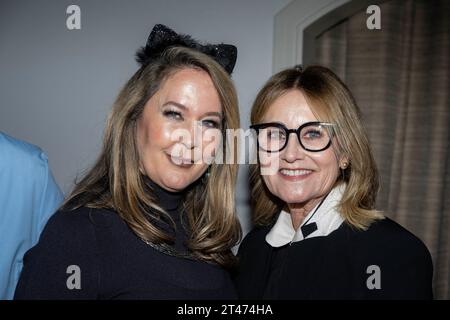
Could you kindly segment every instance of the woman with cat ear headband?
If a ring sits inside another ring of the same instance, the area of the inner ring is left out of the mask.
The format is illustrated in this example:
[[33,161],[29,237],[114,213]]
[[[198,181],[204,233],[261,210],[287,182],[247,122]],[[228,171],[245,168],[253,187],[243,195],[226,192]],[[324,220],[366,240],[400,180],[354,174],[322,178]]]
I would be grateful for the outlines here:
[[[237,51],[235,46],[202,44],[186,35],[180,35],[163,25],[156,25],[151,32],[146,45],[137,52],[137,59],[141,67],[129,80],[119,94],[107,121],[102,149],[95,165],[76,186],[64,205],[49,221],[38,244],[27,253],[24,260],[24,267],[15,295],[15,299],[234,299],[236,295],[228,270],[236,263],[231,249],[240,239],[240,226],[235,213],[234,191],[237,172],[237,165],[216,163],[211,161],[218,152],[229,152],[230,146],[208,138],[212,134],[222,136],[226,129],[239,128],[237,96],[230,75],[234,67]],[[198,157],[198,149],[206,145],[214,152],[206,157]],[[189,133],[180,140],[179,133]]]

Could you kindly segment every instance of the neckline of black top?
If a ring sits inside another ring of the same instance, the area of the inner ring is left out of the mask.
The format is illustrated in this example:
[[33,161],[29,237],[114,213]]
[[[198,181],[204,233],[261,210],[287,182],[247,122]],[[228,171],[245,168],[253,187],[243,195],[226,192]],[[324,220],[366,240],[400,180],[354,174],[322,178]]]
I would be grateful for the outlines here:
[[173,256],[190,258],[190,254],[187,253],[188,249],[185,243],[188,237],[186,228],[182,220],[182,208],[180,208],[183,202],[185,195],[188,192],[186,190],[179,192],[171,192],[166,190],[146,176],[144,176],[144,181],[158,199],[158,205],[168,213],[175,225],[172,225],[163,215],[161,218],[151,219],[151,223],[164,232],[173,237],[173,243],[169,244],[154,244],[144,241],[149,245],[161,252]]
[[145,181],[154,193],[159,200],[159,204],[164,210],[169,211],[176,211],[182,203],[186,193],[185,191],[176,192],[172,192],[167,190],[163,188],[146,176],[144,177]]

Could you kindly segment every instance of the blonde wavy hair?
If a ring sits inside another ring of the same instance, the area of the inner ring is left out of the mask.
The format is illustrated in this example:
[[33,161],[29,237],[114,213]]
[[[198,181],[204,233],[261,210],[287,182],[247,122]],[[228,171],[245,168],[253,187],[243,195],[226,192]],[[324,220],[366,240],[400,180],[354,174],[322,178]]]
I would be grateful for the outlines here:
[[[75,186],[74,190],[64,204],[62,209],[73,210],[81,207],[114,209],[139,238],[157,245],[173,241],[171,237],[154,225],[149,217],[160,219],[162,215],[169,216],[158,204],[154,193],[139,170],[139,156],[136,137],[136,126],[146,103],[172,74],[184,68],[191,68],[203,70],[209,74],[220,98],[224,118],[222,128],[224,138],[226,129],[239,129],[238,103],[235,88],[229,76],[221,66],[209,56],[192,49],[181,47],[170,47],[158,58],[141,68],[133,75],[120,92],[108,118],[101,152],[95,164]],[[241,228],[235,212],[235,186],[238,167],[234,164],[222,164],[212,163],[210,167],[210,175],[206,183],[194,183],[188,189],[183,205],[191,232],[188,247],[197,258],[226,267],[232,266],[236,260],[230,249],[241,239]],[[221,152],[235,152],[226,141],[222,146]]]
[[[275,100],[290,90],[300,90],[304,95],[314,114],[319,121],[335,123],[336,134],[332,144],[337,155],[345,155],[351,163],[345,170],[341,170],[341,174],[335,184],[346,182],[346,187],[338,209],[340,213],[346,222],[357,229],[366,230],[372,222],[383,218],[383,214],[374,208],[379,187],[379,176],[366,133],[361,122],[361,113],[351,93],[344,83],[329,69],[321,66],[310,66],[304,69],[300,67],[291,68],[280,72],[272,76],[257,95],[251,111],[251,124],[259,123]],[[286,205],[281,200],[270,193],[262,178],[258,163],[250,166],[251,201],[253,212],[253,222],[257,225],[263,226],[271,224],[278,213]]]

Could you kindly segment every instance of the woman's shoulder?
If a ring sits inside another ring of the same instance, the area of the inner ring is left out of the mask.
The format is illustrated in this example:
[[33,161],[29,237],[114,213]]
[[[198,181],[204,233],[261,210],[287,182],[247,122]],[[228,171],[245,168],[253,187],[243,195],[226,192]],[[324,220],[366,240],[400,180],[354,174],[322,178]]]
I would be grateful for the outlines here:
[[372,223],[366,231],[362,232],[355,232],[354,242],[364,249],[371,248],[371,250],[377,250],[383,253],[384,256],[390,252],[391,254],[399,253],[398,257],[413,258],[418,258],[423,261],[424,258],[431,262],[431,255],[424,242],[411,232],[393,220],[387,217]]
[[265,243],[265,238],[267,234],[270,230],[272,226],[255,226],[254,228],[249,231],[242,241],[239,247],[239,251],[246,250],[250,248],[256,247],[261,248],[261,243]]
[[417,236],[407,229],[395,221],[387,217],[383,219],[375,222],[371,224],[367,231],[368,235],[372,234],[381,236],[382,235],[386,242],[395,241],[399,241],[406,244],[419,247],[425,247],[424,243]]
[[55,235],[60,239],[70,239],[70,241],[88,239],[94,235],[96,227],[110,227],[122,223],[122,220],[115,211],[107,209],[100,209],[85,207],[81,207],[71,210],[60,209],[48,220],[47,224],[42,233],[41,240],[46,237]]
[[120,218],[116,211],[111,209],[101,208],[92,208],[83,206],[78,208],[72,209],[59,209],[49,220],[49,224],[61,225],[70,224],[82,225],[85,224],[94,224],[103,222],[114,221]]
[[[50,218],[37,244],[24,255],[24,266],[15,294],[15,299],[69,299],[76,298],[81,299],[97,297],[98,292],[99,256],[99,250],[97,240],[96,224],[104,225],[115,219],[113,214],[107,210],[93,209],[84,207],[73,210],[59,210]],[[71,273],[77,274],[82,284],[80,290],[72,290],[68,285]]]
[[418,237],[396,222],[386,217],[385,219],[374,222],[366,231],[360,232],[354,231],[348,244],[349,257],[351,257],[355,273],[360,276],[358,283],[366,283],[369,278],[381,280],[381,290],[363,290],[370,296],[381,298],[408,299],[432,299],[432,287],[433,265],[430,253],[426,246]]

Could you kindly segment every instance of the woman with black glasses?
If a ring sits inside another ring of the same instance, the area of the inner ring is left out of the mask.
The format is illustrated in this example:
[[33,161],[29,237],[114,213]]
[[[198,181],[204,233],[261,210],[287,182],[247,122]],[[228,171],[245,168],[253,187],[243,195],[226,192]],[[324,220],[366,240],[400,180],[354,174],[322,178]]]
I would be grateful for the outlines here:
[[375,204],[378,187],[378,174],[366,134],[360,120],[360,112],[348,88],[328,68],[313,66],[305,69],[298,67],[283,71],[273,76],[259,93],[253,106],[251,120],[257,137],[258,163],[251,168],[253,218],[256,228],[247,235],[239,249],[240,266],[236,282],[240,297],[246,299],[432,299],[432,261],[427,248],[417,237],[375,209]]

